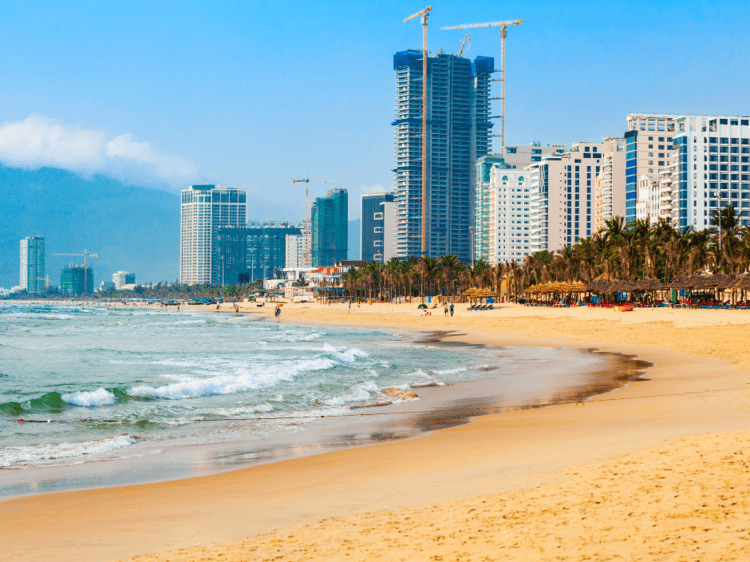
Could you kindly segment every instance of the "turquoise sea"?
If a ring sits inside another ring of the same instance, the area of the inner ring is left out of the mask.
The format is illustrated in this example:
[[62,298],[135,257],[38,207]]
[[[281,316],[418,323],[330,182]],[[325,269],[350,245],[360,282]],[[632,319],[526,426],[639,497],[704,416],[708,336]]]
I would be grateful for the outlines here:
[[[419,404],[424,390],[448,399],[467,381],[494,380],[493,392],[506,393],[505,402],[541,403],[553,393],[590,382],[590,374],[602,361],[595,356],[574,350],[446,345],[413,334],[363,329],[293,325],[251,315],[236,317],[232,313],[194,312],[160,309],[2,303],[0,307],[0,496],[34,492],[34,474],[64,474],[69,479],[91,462],[102,472],[109,462],[128,460],[132,481],[138,481],[138,463],[152,464],[175,451],[211,447],[212,452],[241,445],[245,451],[260,450],[274,443],[314,442],[316,424],[341,417],[337,432],[344,431],[360,414],[387,410],[397,414],[400,401],[382,395],[383,388],[416,389],[421,397],[403,406],[404,411],[436,406],[435,402]],[[142,480],[166,477],[152,474]],[[93,485],[84,479],[77,487]],[[69,483],[54,489],[77,486]]]

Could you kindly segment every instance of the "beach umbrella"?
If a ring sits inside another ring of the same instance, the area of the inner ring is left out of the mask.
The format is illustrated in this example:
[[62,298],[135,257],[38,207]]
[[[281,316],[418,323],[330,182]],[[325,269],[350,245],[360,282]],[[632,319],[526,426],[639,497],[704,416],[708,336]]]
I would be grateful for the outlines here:
[[571,283],[571,287],[570,292],[574,292],[579,293],[587,292],[587,288],[585,284],[584,283],[580,281],[576,281],[576,282]]

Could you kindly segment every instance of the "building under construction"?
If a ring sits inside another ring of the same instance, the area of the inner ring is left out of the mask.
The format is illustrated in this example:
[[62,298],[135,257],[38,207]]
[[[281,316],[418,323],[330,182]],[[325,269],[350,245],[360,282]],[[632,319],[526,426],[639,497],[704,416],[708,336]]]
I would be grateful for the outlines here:
[[80,295],[93,293],[94,281],[93,269],[80,264],[69,264],[62,268],[61,273],[61,277],[60,290],[62,294],[67,294]]
[[[474,224],[475,161],[491,151],[490,83],[494,66],[494,58],[480,56],[473,60],[440,52],[434,57],[428,57],[427,74],[427,170],[426,255],[434,257],[456,253],[463,262],[471,262],[471,229]],[[394,125],[395,155],[395,256],[401,258],[421,255],[422,185],[422,51],[408,50],[394,54],[394,69],[397,74],[397,93]]]

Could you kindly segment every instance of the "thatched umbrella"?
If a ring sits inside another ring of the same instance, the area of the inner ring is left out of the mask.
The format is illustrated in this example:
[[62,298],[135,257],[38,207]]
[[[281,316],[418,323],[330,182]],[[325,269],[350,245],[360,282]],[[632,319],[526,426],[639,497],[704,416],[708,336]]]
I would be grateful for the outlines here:
[[488,288],[482,288],[477,291],[477,297],[480,298],[487,298],[498,297],[499,295],[495,292]]
[[750,272],[743,272],[743,273],[736,275],[733,279],[729,288],[745,290],[750,290]]
[[664,285],[657,279],[647,277],[638,281],[636,285],[637,290],[646,291],[658,291],[664,289]]
[[471,288],[466,290],[462,295],[463,297],[476,298],[476,295],[479,290],[478,288],[473,287]]
[[574,293],[582,293],[587,292],[587,286],[583,283],[581,281],[577,281],[570,284],[569,292]]

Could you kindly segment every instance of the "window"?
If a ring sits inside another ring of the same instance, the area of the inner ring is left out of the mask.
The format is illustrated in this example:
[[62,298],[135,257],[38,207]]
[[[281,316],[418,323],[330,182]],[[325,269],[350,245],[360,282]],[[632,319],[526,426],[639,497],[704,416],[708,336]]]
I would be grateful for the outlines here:
[[383,227],[374,227],[374,233],[376,234],[383,233],[384,231]]
[[373,242],[374,247],[382,247],[383,245],[383,241],[377,240]]
[[373,214],[373,220],[383,220],[384,218],[383,213],[381,212],[377,212]]
[[517,153],[517,149],[514,147],[506,147],[506,152],[509,154],[515,154]]

